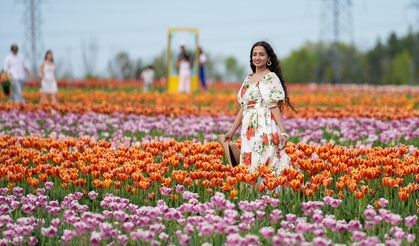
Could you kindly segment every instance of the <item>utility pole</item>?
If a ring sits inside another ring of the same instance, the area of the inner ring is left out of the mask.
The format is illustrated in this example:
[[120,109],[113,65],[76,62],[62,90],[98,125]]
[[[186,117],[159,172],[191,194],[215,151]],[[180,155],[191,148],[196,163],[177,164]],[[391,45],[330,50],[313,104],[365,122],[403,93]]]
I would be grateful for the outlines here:
[[417,70],[419,66],[419,0],[413,0],[412,5],[412,6],[416,8],[417,17],[416,25],[413,29],[414,38],[412,60],[412,64],[411,79],[412,84],[416,83],[418,81],[419,83],[417,76],[416,77]]
[[40,6],[41,0],[24,0],[25,7],[24,16],[23,16],[25,28],[25,40],[29,43],[25,43],[26,49],[29,55],[29,58],[33,75],[36,77],[38,65],[37,67],[38,62],[41,58],[40,54],[41,40],[40,42],[41,36],[40,32],[41,28],[41,21]]
[[[331,44],[331,52],[327,54],[320,54],[321,60],[318,65],[323,66],[324,64],[331,63],[333,70],[333,83],[342,83],[342,78],[341,74],[342,70],[342,55],[339,50],[339,43],[346,39],[349,44],[353,45],[353,39],[352,0],[322,0],[320,21],[321,25],[319,39],[321,43],[326,45]],[[323,68],[318,66],[318,70]]]

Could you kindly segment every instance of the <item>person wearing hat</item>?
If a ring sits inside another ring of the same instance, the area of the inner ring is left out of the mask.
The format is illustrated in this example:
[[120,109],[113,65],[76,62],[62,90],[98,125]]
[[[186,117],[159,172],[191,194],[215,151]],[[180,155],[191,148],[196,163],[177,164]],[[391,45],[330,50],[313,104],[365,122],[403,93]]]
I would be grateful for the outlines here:
[[12,44],[11,48],[11,52],[6,58],[4,64],[4,71],[11,75],[11,85],[12,93],[11,100],[14,102],[19,102],[23,103],[24,101],[22,94],[22,88],[24,83],[25,77],[25,71],[29,75],[31,74],[24,61],[22,57],[18,53],[18,47],[16,44]]

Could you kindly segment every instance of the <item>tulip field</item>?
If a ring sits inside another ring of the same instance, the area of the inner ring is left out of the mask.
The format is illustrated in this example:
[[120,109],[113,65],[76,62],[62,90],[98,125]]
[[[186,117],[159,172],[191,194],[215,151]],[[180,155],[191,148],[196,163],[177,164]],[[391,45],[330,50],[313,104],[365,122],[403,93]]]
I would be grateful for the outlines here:
[[[291,166],[277,176],[262,164],[255,173],[248,173],[246,166],[231,167],[224,156],[224,150],[217,138],[228,131],[239,108],[236,98],[239,84],[212,84],[209,91],[190,95],[170,94],[155,91],[143,93],[140,86],[133,83],[89,83],[67,83],[59,88],[58,104],[39,104],[40,94],[34,85],[24,88],[25,105],[10,103],[4,95],[0,95],[0,245],[261,245],[418,245],[419,226],[416,219],[419,209],[419,87],[380,87],[356,85],[289,85],[288,90],[297,112],[285,111],[284,116],[285,128],[291,137],[285,149],[291,160]],[[239,133],[234,137],[240,147]]]

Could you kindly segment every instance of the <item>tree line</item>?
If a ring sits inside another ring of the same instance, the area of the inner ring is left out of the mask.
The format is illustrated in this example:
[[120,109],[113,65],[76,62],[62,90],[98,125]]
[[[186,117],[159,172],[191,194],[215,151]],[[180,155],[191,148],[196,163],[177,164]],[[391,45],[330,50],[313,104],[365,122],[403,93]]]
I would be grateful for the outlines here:
[[385,41],[378,40],[373,48],[367,51],[363,52],[353,46],[343,43],[337,44],[338,55],[338,59],[340,66],[340,81],[335,81],[334,66],[332,56],[334,47],[330,44],[316,43],[308,43],[299,49],[294,51],[282,61],[283,70],[287,80],[291,82],[301,83],[310,82],[338,83],[387,84],[419,84],[419,32],[409,32],[406,36],[398,37],[395,33],[391,33]]
[[[391,33],[385,41],[377,40],[373,48],[364,52],[352,45],[341,43],[335,45],[323,43],[308,42],[300,48],[293,51],[286,58],[280,58],[282,70],[287,81],[295,83],[306,83],[310,82],[325,83],[353,83],[378,85],[383,84],[419,84],[419,32],[411,32],[399,38],[396,33]],[[111,78],[122,79],[138,79],[142,69],[149,65],[154,65],[157,80],[164,77],[166,68],[165,52],[162,52],[146,64],[140,59],[132,59],[126,51],[120,51],[108,63],[107,70]],[[238,82],[242,81],[247,71],[248,64],[242,65],[234,56],[214,56],[207,53],[207,61],[206,65],[208,80],[213,81]],[[339,64],[339,76],[335,75],[336,59]],[[94,78],[90,72],[86,78]],[[337,58],[331,59],[337,53]]]

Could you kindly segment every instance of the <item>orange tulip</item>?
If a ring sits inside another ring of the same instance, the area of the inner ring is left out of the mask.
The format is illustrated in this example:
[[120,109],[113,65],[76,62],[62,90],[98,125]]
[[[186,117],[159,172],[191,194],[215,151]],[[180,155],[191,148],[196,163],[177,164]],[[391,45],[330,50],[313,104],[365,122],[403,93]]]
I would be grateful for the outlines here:
[[364,198],[365,194],[361,191],[357,191],[355,194],[355,195],[357,199],[361,199]]

